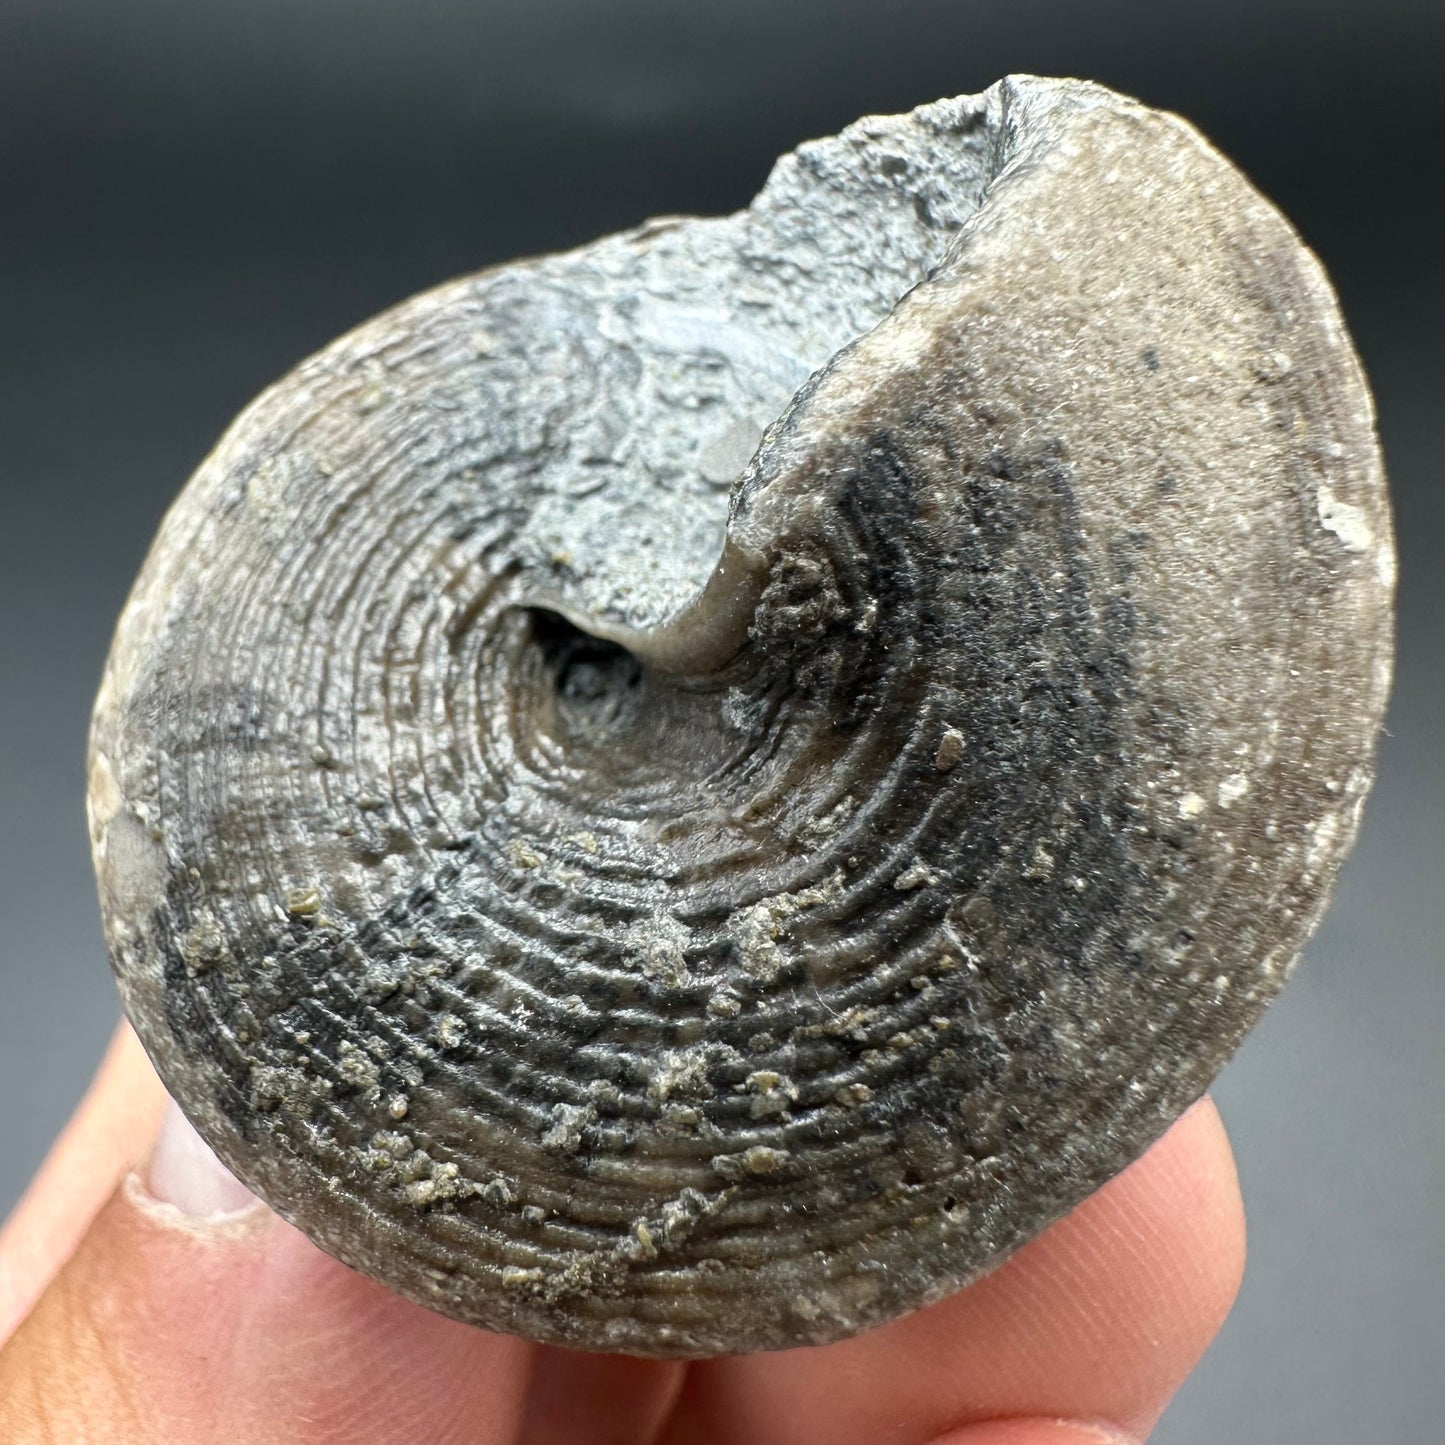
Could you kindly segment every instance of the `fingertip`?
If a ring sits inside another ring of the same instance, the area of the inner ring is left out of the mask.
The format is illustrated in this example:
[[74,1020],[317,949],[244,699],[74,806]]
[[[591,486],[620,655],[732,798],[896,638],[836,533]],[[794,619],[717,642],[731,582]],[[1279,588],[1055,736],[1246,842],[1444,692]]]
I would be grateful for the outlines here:
[[527,1378],[525,1345],[450,1321],[401,1299],[327,1256],[232,1180],[176,1111],[146,1170],[131,1173],[107,1200],[76,1250],[0,1355],[0,1437],[10,1445],[52,1440],[145,1440],[150,1445],[218,1445],[235,1440],[296,1445],[425,1439],[432,1445],[485,1445],[510,1439],[521,1413]]
[[577,1352],[554,1346],[541,1346],[534,1352],[525,1423],[517,1445],[607,1445],[607,1441],[637,1445],[656,1440],[672,1412],[682,1388],[687,1366],[681,1361],[634,1358]]
[[1137,1438],[1123,1435],[1108,1427],[1061,1420],[1033,1419],[1015,1419],[967,1426],[936,1438],[929,1445],[1138,1445]]
[[1237,1298],[1246,1262],[1246,1223],[1235,1163],[1224,1124],[1213,1101],[1206,1096],[1190,1109],[1135,1166],[1118,1177],[1061,1224],[1053,1248],[1080,1261],[1090,1282],[1079,1298],[1092,1301],[1105,1351],[1091,1350],[1080,1340],[1076,1356],[1086,1369],[1098,1370],[1092,1406],[1076,1412],[1086,1418],[1106,1418],[1143,1439],[1217,1334]]
[[[1148,1233],[1150,1220],[1158,1232],[1151,1251],[1160,1264],[1161,1285],[1172,1288],[1173,1298],[1161,1300],[1177,1331],[1174,1350],[1180,1382],[1209,1345],[1233,1307],[1243,1279],[1247,1249],[1246,1219],[1235,1162],[1224,1123],[1212,1098],[1205,1096],[1156,1144],[1149,1167],[1130,1177],[1130,1170],[1120,1177],[1117,1208],[1129,1211],[1141,1238]],[[1170,1268],[1163,1264],[1165,1254],[1173,1254]]]
[[864,1445],[906,1420],[921,1439],[1004,1420],[1087,1421],[1142,1438],[1219,1328],[1237,1292],[1244,1258],[1244,1222],[1232,1157],[1219,1115],[1206,1099],[1187,1112],[1143,1157],[987,1277],[939,1304],[867,1334],[826,1347],[705,1364],[690,1377],[685,1407],[725,1420],[733,1436],[768,1445]]
[[76,1247],[92,1220],[124,1175],[144,1157],[157,1128],[165,1096],[158,1079],[130,1025],[122,1019],[82,1101],[0,1233],[0,1344],[8,1338]]
[[223,1165],[173,1100],[166,1100],[161,1127],[145,1173],[146,1187],[152,1197],[189,1217],[211,1219],[257,1207],[261,1201]]
[[945,1370],[956,1366],[960,1340],[981,1339],[988,1343],[994,1378],[971,1418],[1034,1415],[1100,1422],[1143,1439],[1217,1333],[1237,1296],[1244,1265],[1246,1227],[1232,1152],[1218,1111],[1207,1096],[1185,1113],[1147,1153],[986,1279],[937,1308],[898,1323]]

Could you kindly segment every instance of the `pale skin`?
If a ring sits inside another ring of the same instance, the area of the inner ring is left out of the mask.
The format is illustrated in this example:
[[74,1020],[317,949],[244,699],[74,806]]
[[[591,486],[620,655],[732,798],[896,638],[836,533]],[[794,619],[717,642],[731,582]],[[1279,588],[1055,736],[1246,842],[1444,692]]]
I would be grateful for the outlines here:
[[260,1204],[213,1218],[190,1218],[149,1194],[147,1168],[165,1097],[133,1034],[123,1025],[83,1102],[0,1237],[0,1439],[12,1445],[578,1445],[1097,1445],[1142,1441],[1222,1323],[1237,1290],[1244,1259],[1244,1219],[1229,1144],[1212,1102],[1198,1103],[1144,1157],[980,1283],[929,1309],[835,1346],[689,1364],[576,1354],[458,1325],[408,1303],[335,1262]]

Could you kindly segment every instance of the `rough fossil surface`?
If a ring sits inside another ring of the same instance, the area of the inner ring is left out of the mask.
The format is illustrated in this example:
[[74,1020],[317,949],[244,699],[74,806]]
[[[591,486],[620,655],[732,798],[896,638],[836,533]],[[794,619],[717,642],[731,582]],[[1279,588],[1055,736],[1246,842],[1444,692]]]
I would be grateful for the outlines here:
[[106,933],[128,1012],[167,1085],[233,1171],[328,1251],[418,1301],[465,1321],[585,1348],[683,1357],[832,1340],[938,1298],[984,1272],[1140,1154],[1205,1087],[1287,976],[1320,912],[1366,795],[1390,671],[1391,527],[1367,390],[1322,271],[1279,215],[1186,124],[1089,84],[1021,77],[899,117],[869,118],[783,158],[751,208],[723,219],[661,220],[581,249],[472,275],[395,307],[308,360],[244,411],[169,513],[121,620],[94,720],[89,802]]

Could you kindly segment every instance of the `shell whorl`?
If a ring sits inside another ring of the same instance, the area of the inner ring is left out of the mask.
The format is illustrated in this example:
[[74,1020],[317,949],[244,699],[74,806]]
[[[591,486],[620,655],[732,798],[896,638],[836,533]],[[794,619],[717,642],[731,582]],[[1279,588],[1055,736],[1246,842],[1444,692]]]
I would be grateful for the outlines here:
[[1365,796],[1389,679],[1393,543],[1368,394],[1323,275],[1284,220],[1185,125],[1092,85],[1022,77],[900,117],[869,119],[781,160],[753,207],[725,219],[657,222],[577,251],[484,272],[403,303],[305,362],[243,412],[169,513],[119,626],[93,724],[89,808],[107,940],[129,1014],[171,1092],[237,1175],[339,1258],[455,1318],[585,1348],[686,1356],[826,1341],[885,1320],[977,1277],[1135,1157],[1201,1092],[1283,981],[1320,912]]

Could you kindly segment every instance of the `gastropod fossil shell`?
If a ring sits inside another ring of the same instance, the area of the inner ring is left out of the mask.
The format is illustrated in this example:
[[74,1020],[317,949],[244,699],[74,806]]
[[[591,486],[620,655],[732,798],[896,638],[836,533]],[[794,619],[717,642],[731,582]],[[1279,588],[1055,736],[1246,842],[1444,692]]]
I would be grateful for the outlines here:
[[90,765],[90,818],[108,945],[129,1014],[170,1091],[239,1177],[336,1257],[459,1320],[586,1348],[683,1357],[832,1340],[932,1300],[981,1274],[1141,1153],[1204,1088],[1285,978],[1320,912],[1366,793],[1390,673],[1391,526],[1366,387],[1321,269],[1274,209],[1184,123],[1089,84],[1021,77],[899,117],[867,119],[782,159],[751,208],[724,219],[661,220],[573,252],[491,269],[403,303],[307,360],[242,413],[167,516],[120,623],[96,710]]

